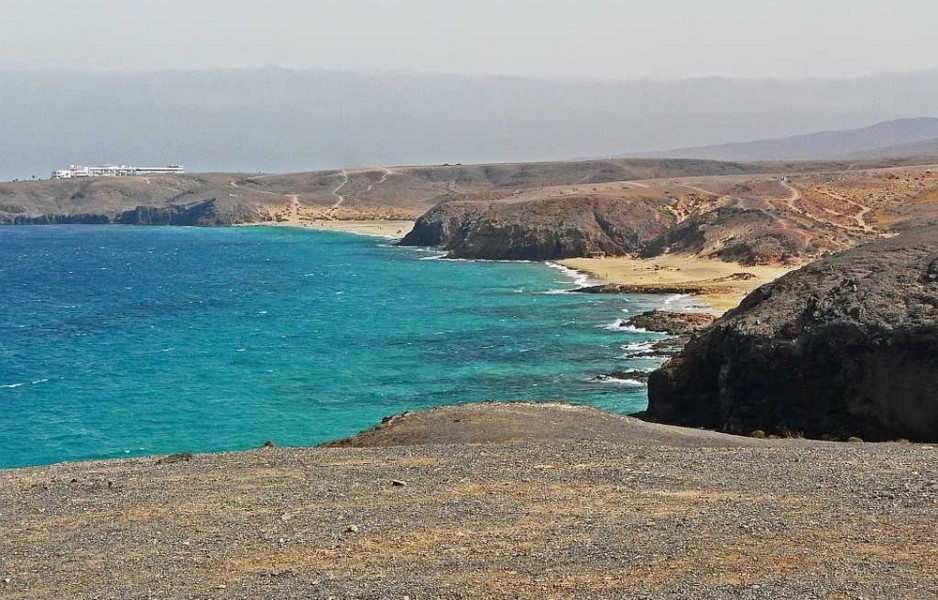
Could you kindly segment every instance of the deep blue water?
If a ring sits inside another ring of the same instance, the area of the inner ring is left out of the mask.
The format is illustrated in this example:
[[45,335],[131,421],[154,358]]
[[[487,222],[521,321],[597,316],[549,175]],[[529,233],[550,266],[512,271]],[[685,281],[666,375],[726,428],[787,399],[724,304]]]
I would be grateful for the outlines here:
[[60,461],[176,452],[245,449],[272,439],[282,445],[310,445],[350,434],[377,423],[383,416],[428,406],[493,399],[567,400],[627,413],[643,409],[647,400],[643,386],[588,381],[595,375],[617,369],[654,367],[657,361],[626,359],[627,347],[654,338],[656,334],[606,329],[605,325],[660,304],[662,297],[598,296],[547,292],[574,287],[569,275],[543,264],[425,260],[435,255],[426,250],[396,248],[377,238],[285,228],[142,228],[136,227],[0,227],[0,467],[46,464]]

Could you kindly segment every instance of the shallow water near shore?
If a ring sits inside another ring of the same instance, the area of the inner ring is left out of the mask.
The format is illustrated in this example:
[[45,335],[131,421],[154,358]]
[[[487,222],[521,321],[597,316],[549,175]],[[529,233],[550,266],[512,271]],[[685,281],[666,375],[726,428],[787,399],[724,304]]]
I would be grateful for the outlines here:
[[399,248],[384,240],[347,234],[282,228],[55,227],[0,227],[0,467],[188,451],[240,450],[272,440],[282,445],[310,445],[352,434],[393,413],[439,405],[490,400],[565,400],[631,414],[647,404],[645,387],[627,379],[590,380],[609,371],[654,368],[661,360],[632,358],[661,335],[607,326],[663,302],[662,296],[628,297],[555,293],[575,286],[571,275],[543,264],[424,260],[432,250]]

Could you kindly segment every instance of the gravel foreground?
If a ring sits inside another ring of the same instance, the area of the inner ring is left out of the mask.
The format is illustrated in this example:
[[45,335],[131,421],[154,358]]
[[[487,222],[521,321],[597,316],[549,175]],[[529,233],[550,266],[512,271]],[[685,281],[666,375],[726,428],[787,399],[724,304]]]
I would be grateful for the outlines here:
[[493,404],[440,409],[406,415],[334,447],[305,449],[267,448],[249,452],[65,464],[0,472],[0,598],[638,598],[824,598],[938,598],[938,447],[912,444],[840,444],[794,440],[758,440],[650,424],[589,409],[559,405]]

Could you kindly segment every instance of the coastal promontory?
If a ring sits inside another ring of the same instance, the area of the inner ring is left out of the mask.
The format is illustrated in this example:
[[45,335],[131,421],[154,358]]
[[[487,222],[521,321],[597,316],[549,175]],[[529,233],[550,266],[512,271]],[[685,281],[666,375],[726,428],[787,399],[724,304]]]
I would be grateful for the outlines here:
[[649,378],[649,419],[745,434],[757,429],[780,434],[845,437],[854,436],[875,440],[906,438],[919,441],[938,441],[938,226],[933,224],[824,258],[753,291],[742,303],[689,343],[684,350]]

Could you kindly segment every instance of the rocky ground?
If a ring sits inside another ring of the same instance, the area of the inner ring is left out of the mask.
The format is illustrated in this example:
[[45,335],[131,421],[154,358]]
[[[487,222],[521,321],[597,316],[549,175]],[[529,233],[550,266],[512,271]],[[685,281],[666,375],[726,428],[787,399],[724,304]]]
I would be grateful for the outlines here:
[[71,464],[0,472],[0,598],[637,598],[780,599],[935,598],[938,593],[938,497],[934,446],[907,444],[837,444],[799,440],[758,440],[649,424],[588,409],[549,405],[479,405],[406,415],[339,447],[310,449],[260,449],[252,452]]

